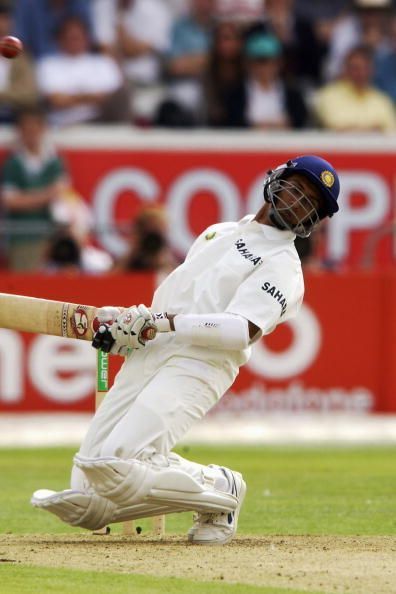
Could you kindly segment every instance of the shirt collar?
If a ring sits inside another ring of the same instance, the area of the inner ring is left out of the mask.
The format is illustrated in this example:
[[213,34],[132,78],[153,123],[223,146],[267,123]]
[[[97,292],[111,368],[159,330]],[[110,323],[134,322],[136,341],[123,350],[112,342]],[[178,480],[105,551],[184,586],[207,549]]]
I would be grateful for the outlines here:
[[273,240],[288,241],[286,240],[295,241],[296,235],[292,231],[286,230],[281,230],[273,226],[268,225],[260,223],[254,220],[255,214],[249,214],[242,218],[238,223],[238,225],[243,226],[250,224],[251,228],[256,228],[269,240]]

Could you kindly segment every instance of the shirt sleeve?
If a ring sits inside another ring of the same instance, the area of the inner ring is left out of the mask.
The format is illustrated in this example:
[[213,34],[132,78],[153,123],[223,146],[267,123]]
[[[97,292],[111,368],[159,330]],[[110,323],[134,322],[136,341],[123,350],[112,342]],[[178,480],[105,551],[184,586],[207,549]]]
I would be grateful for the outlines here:
[[40,90],[43,94],[48,94],[62,92],[66,92],[68,88],[67,77],[63,76],[61,64],[57,64],[57,58],[52,56],[40,59],[37,64],[36,71],[37,84]]
[[227,307],[225,312],[240,315],[260,328],[263,334],[268,334],[279,324],[295,316],[300,308],[304,293],[304,282],[300,263],[286,253],[274,257],[270,263],[264,263],[258,270],[253,273],[241,284]]
[[8,196],[13,193],[22,189],[22,186],[20,176],[20,171],[17,163],[15,158],[9,157],[5,162],[3,166],[2,176],[2,180],[3,198],[7,201]]

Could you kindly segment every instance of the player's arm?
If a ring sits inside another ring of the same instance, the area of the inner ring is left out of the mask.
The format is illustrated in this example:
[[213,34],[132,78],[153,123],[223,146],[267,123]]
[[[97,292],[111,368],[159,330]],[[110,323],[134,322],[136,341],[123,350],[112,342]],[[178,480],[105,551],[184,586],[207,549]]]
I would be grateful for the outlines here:
[[3,194],[5,203],[8,210],[13,211],[33,211],[46,206],[57,198],[61,189],[65,184],[60,181],[43,188],[26,191],[15,188],[5,190]]
[[[251,322],[247,320],[249,335],[250,340],[253,340],[256,335],[260,330],[256,325]],[[170,325],[170,329],[175,332],[175,327],[174,322],[175,314],[167,314],[167,316],[169,320]]]
[[171,314],[169,313],[153,314],[153,319],[158,331],[167,332],[175,332],[178,339],[183,342],[199,346],[229,350],[239,350],[247,348],[261,332],[257,326],[242,316],[235,314],[225,312],[226,313],[200,314]]
[[256,325],[242,316],[231,313],[191,314],[152,313],[145,306],[141,305],[122,310],[112,307],[106,307],[98,310],[99,329],[94,337],[93,347],[115,354],[126,355],[129,349],[138,349],[146,346],[148,340],[153,339],[157,332],[173,332],[178,340],[186,344],[225,350],[242,350],[248,347],[257,337],[261,336],[261,331]]

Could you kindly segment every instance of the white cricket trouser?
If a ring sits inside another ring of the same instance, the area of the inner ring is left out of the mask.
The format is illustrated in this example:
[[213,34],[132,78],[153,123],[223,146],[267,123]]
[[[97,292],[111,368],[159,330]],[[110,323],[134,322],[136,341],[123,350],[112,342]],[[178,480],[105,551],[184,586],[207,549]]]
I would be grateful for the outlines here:
[[[237,368],[226,361],[222,365],[189,357],[181,354],[182,349],[173,349],[162,340],[158,343],[134,352],[125,362],[118,374],[113,385],[95,415],[80,449],[82,455],[90,457],[115,456],[124,459],[136,458],[140,460],[146,460],[159,455],[167,459],[172,449],[184,435],[193,423],[203,418],[232,384],[237,374]],[[181,459],[183,468],[190,475],[199,480],[203,466],[186,460]],[[72,474],[72,488],[81,490],[84,480],[81,471],[75,467]],[[224,477],[220,472],[219,481],[224,483]],[[222,488],[220,484],[216,488]]]

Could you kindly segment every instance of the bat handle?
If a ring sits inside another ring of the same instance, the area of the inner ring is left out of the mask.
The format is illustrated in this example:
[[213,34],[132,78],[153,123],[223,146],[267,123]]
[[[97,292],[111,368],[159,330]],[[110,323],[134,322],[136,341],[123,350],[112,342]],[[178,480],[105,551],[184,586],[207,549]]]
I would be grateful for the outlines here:
[[142,337],[146,340],[152,340],[156,337],[157,331],[157,329],[153,327],[149,327],[142,331]]

